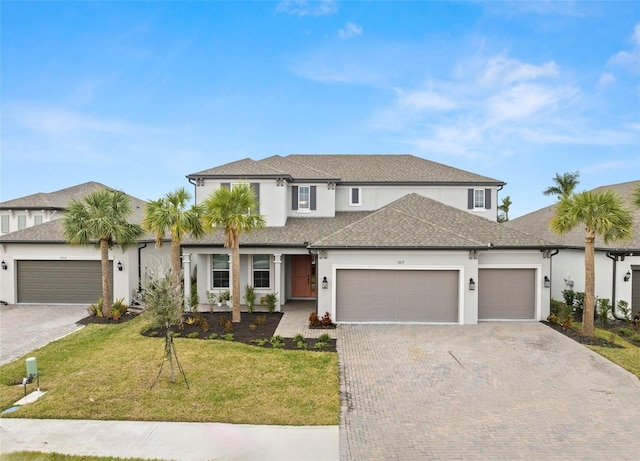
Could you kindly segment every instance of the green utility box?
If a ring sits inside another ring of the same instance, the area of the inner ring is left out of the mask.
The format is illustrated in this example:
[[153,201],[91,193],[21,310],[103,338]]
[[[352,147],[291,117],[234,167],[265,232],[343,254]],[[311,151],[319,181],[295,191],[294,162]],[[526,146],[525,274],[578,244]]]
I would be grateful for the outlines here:
[[26,366],[27,376],[29,379],[33,379],[33,378],[38,376],[38,371],[36,358],[35,357],[31,357],[26,359]]

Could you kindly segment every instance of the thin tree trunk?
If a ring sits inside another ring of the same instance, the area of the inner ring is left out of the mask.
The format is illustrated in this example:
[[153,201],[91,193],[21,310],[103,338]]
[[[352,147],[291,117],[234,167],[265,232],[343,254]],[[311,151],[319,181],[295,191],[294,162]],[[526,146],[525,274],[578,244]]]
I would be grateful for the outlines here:
[[170,327],[167,325],[165,328],[166,333],[165,346],[165,353],[166,357],[169,361],[170,369],[170,379],[172,383],[175,383],[175,372],[173,362],[173,339],[171,335]]
[[108,241],[105,239],[100,239],[101,266],[102,278],[102,287],[103,309],[103,314],[106,318],[110,315],[112,302],[111,277],[108,252],[109,248]]
[[237,235],[235,235],[233,248],[232,249],[232,300],[232,323],[238,323],[241,321],[240,302],[240,267],[239,244],[239,240]]
[[[181,269],[180,246],[180,242],[172,239],[171,244],[171,268],[172,272],[177,279],[180,280]],[[186,277],[189,274],[185,274]]]
[[595,282],[595,261],[594,248],[595,234],[591,229],[586,228],[585,253],[585,289],[584,306],[582,322],[582,328],[581,332],[583,336],[594,337],[594,326]]

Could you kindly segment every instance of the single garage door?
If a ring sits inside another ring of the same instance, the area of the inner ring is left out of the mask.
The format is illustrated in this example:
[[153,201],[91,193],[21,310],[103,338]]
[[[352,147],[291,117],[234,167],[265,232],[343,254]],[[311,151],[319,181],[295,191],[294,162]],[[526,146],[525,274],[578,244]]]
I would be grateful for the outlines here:
[[512,320],[525,319],[530,320],[535,319],[535,269],[480,269],[478,279],[478,320]]
[[[17,291],[19,303],[94,303],[102,296],[101,279],[101,262],[97,260],[84,261],[72,260],[55,260],[51,261],[37,260],[19,260],[17,264]],[[110,262],[110,274],[112,274],[112,262]]]
[[458,322],[458,271],[400,270],[339,269],[336,278],[336,318],[338,322]]

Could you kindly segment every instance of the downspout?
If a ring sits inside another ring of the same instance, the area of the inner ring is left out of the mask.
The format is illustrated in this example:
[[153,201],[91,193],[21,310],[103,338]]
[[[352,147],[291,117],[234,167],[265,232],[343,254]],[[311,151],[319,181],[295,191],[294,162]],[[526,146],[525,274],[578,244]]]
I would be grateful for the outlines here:
[[192,178],[187,178],[189,183],[193,185],[194,187],[194,199],[195,201],[196,194],[196,190],[197,186],[195,182],[194,183]]
[[140,293],[142,290],[142,286],[141,282],[142,276],[141,253],[142,249],[146,248],[148,243],[144,243],[144,245],[138,247],[138,292]]
[[612,253],[608,250],[605,256],[613,261],[612,282],[612,297],[611,310],[613,317],[617,320],[626,320],[625,318],[618,315],[616,311],[616,282],[617,266],[618,256],[612,256]]
[[559,253],[559,249],[556,249],[549,253],[548,252],[548,257],[550,261],[549,270],[550,288],[549,286],[550,294],[550,303],[552,296],[551,298],[553,276],[552,275],[553,271],[553,267],[552,258]]
[[[307,246],[308,253],[315,259],[316,269],[315,267],[316,275],[316,290],[315,307],[315,311],[317,314],[319,313],[318,308],[318,294],[320,286],[318,272],[319,274],[319,260],[317,257],[318,252],[317,250],[313,250]],[[303,242],[306,243],[308,246],[308,242]]]

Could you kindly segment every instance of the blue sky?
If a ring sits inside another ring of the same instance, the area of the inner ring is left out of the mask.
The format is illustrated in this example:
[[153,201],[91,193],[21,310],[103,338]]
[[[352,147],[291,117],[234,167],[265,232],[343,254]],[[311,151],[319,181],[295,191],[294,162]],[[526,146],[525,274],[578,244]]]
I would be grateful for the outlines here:
[[640,179],[640,8],[635,1],[438,2],[292,1],[275,2],[108,2],[1,2],[1,201],[95,180],[143,199],[155,199],[182,185],[192,190],[184,175],[239,159],[303,153],[408,153],[508,182],[500,196],[511,196],[513,218],[554,202],[541,194],[556,173],[580,170],[582,189]]

